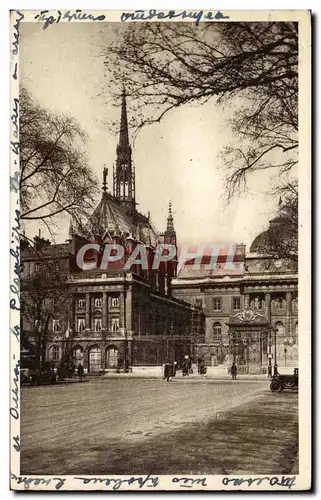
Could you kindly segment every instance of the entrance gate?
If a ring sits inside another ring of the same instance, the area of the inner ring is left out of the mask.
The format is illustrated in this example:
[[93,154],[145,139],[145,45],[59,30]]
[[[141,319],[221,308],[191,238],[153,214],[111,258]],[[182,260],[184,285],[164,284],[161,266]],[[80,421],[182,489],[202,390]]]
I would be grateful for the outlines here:
[[268,365],[268,356],[271,352],[271,346],[270,323],[264,315],[248,308],[230,317],[228,324],[229,328],[229,334],[230,352],[233,356],[233,360],[237,365],[239,372],[248,373],[261,371],[262,367]]

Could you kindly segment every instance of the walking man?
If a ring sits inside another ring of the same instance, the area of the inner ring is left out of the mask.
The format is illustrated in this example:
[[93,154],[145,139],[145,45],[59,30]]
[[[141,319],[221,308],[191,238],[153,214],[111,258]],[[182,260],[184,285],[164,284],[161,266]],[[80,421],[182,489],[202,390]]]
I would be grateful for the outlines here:
[[164,375],[163,379],[169,382],[171,375],[171,365],[167,360],[164,367]]
[[231,369],[232,380],[236,380],[237,372],[237,368],[235,362],[233,362]]

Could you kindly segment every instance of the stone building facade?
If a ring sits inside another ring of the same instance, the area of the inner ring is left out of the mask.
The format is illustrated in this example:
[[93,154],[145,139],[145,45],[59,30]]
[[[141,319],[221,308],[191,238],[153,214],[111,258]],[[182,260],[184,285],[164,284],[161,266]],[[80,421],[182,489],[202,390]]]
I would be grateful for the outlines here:
[[296,367],[298,363],[298,280],[297,265],[294,259],[276,259],[258,251],[260,234],[252,244],[248,253],[244,245],[237,245],[235,255],[233,269],[226,269],[226,254],[221,254],[214,269],[206,269],[206,262],[197,270],[191,265],[182,269],[172,284],[174,296],[202,308],[206,317],[206,341],[196,346],[197,356],[203,357],[208,366],[225,365],[229,367],[234,360],[245,373],[265,371],[269,364],[276,364],[280,367]]
[[[60,245],[45,244],[39,249],[30,246],[21,252],[24,306],[22,314],[22,334],[37,343],[41,337],[45,346],[42,350],[41,359],[57,364],[67,360],[83,365],[84,369],[92,374],[103,371],[129,369],[134,366],[161,365],[167,360],[181,362],[186,355],[194,356],[195,345],[205,340],[205,319],[202,309],[180,299],[173,297],[171,283],[176,274],[177,259],[161,264],[157,270],[134,263],[124,270],[124,265],[139,245],[143,245],[150,265],[155,257],[157,243],[167,243],[177,245],[172,213],[170,203],[166,229],[164,233],[157,233],[149,217],[137,211],[135,196],[135,174],[132,165],[132,151],[129,141],[125,94],[122,103],[119,142],[117,148],[117,157],[113,173],[113,195],[107,190],[107,169],[104,169],[102,194],[101,199],[93,213],[83,225],[71,220],[68,241]],[[106,269],[101,268],[105,244],[119,244],[124,250],[124,257]],[[85,253],[85,268],[79,268],[76,257],[85,244],[97,245]],[[59,293],[51,293],[54,286]],[[42,311],[36,304],[42,304]]]

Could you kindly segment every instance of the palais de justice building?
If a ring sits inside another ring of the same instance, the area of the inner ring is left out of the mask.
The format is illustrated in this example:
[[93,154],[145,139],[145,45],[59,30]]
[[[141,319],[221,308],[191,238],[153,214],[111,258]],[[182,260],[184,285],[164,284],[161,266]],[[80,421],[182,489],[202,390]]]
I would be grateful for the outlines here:
[[[129,271],[124,271],[121,265],[105,270],[99,268],[101,251],[86,253],[88,262],[98,262],[98,268],[83,271],[76,264],[76,253],[85,243],[94,242],[102,247],[107,243],[119,243],[125,248],[124,262],[138,243],[145,246],[149,261],[154,258],[156,245],[163,242],[178,246],[170,204],[166,230],[159,235],[153,227],[149,213],[145,215],[138,211],[135,196],[135,174],[132,162],[132,151],[129,140],[125,94],[122,100],[120,132],[113,175],[113,194],[108,191],[106,179],[108,172],[104,169],[102,194],[100,202],[85,224],[81,226],[71,221],[68,240],[65,244],[44,246],[40,255],[31,248],[22,251],[23,279],[25,283],[49,261],[54,261],[57,267],[68,276],[68,298],[63,311],[50,318],[48,341],[46,345],[46,359],[55,363],[71,356],[76,364],[81,363],[90,373],[131,367],[163,364],[167,359],[181,361],[187,354],[195,360],[201,356],[208,366],[229,366],[235,360],[240,369],[249,372],[258,372],[271,363],[280,366],[298,366],[298,309],[297,296],[298,276],[295,262],[287,259],[275,259],[260,252],[266,231],[256,237],[248,252],[243,244],[237,246],[232,269],[227,268],[224,250],[213,268],[206,270],[206,256],[200,269],[194,269],[191,261],[177,273],[177,259],[162,265],[158,270],[144,269],[134,264]],[[35,323],[22,317],[22,330],[31,339],[35,339]],[[277,216],[270,224],[268,231],[275,225],[283,222]]]

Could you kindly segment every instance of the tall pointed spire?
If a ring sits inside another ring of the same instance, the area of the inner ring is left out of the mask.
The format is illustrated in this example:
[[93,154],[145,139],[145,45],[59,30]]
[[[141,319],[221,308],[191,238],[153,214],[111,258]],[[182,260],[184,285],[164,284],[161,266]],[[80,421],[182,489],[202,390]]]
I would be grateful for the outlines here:
[[122,99],[121,112],[120,135],[119,136],[119,146],[123,148],[127,148],[130,147],[129,143],[128,124],[127,115],[127,111],[126,96],[125,87],[123,87]]
[[125,88],[123,88],[121,106],[121,112],[120,127],[119,140],[116,151],[117,153],[116,163],[114,173],[114,194],[124,206],[128,215],[132,215],[134,213],[136,205],[135,200],[135,176],[132,164],[132,150],[129,141],[126,98]]
[[169,211],[167,219],[167,226],[166,231],[170,232],[174,232],[175,231],[174,226],[174,224],[172,212],[172,205],[170,200],[169,205]]
[[103,181],[102,188],[104,193],[106,193],[107,189],[107,181],[108,169],[105,167],[104,166],[103,173]]

